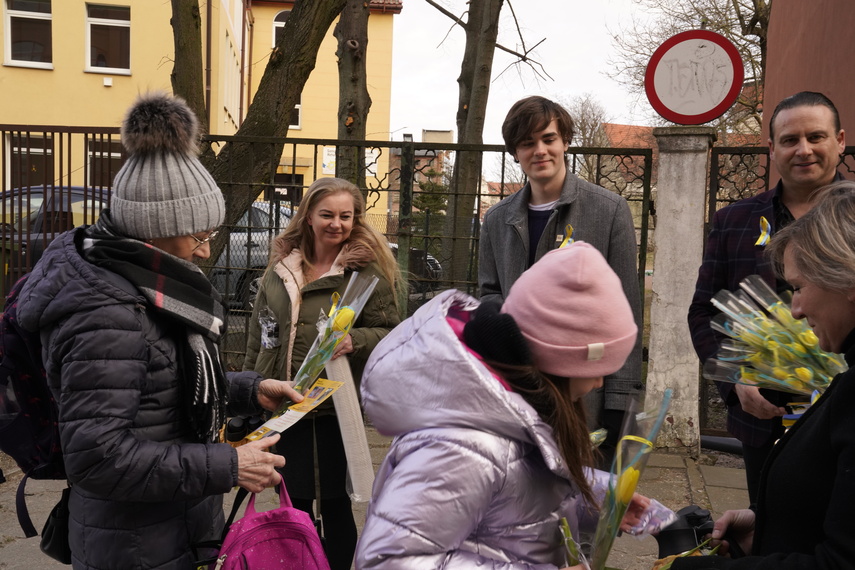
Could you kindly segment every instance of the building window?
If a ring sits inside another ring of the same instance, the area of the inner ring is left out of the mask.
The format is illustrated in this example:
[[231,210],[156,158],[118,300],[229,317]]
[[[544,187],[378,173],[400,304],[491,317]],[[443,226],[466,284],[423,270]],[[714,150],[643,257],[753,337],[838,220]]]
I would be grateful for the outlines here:
[[20,132],[16,132],[9,135],[8,141],[11,152],[8,157],[9,163],[7,185],[13,188],[54,184],[53,137],[48,133],[41,135],[36,135]]
[[[273,47],[277,46],[283,35],[285,24],[289,17],[291,12],[289,11],[283,11],[278,13],[274,19],[273,30]],[[301,127],[301,98],[292,110],[289,128],[300,129]]]
[[88,57],[86,71],[103,71],[111,73],[121,72],[130,73],[130,7],[107,6],[87,4],[87,45]]
[[284,32],[284,26],[290,15],[291,11],[282,11],[277,14],[274,19],[273,36],[273,46],[275,47],[279,42]]
[[93,135],[93,138],[87,140],[89,162],[86,179],[89,186],[97,188],[108,188],[112,186],[113,179],[123,163],[121,142],[110,139],[109,135]]
[[300,95],[297,103],[291,113],[291,117],[289,127],[290,128],[301,129],[301,107],[302,95]]
[[52,69],[51,0],[6,0],[6,42],[5,51],[7,64],[13,64]]
[[224,83],[223,90],[223,105],[225,114],[224,121],[229,123],[236,129],[239,125],[240,96],[242,87],[241,82],[241,73],[239,56],[236,48],[229,33],[227,31],[223,46],[222,67],[223,71],[222,75]]

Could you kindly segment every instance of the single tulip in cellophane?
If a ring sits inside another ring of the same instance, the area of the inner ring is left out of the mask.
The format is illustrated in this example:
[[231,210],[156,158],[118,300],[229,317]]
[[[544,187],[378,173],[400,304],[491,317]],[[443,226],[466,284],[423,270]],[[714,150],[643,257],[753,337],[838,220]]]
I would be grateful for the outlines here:
[[[334,299],[329,315],[321,314],[317,324],[319,332],[304,361],[294,378],[294,389],[302,393],[316,380],[327,363],[331,358],[335,348],[346,336],[369,298],[379,280],[376,276],[364,276],[354,271],[341,299]],[[283,413],[290,403],[277,410],[277,414]]]
[[[376,276],[366,277],[354,271],[341,297],[335,292],[332,297],[332,307],[328,315],[322,312],[318,320],[318,334],[297,373],[294,377],[294,389],[303,394],[312,386],[332,357],[334,349],[347,335],[380,280]],[[285,415],[295,403],[288,400],[281,405],[267,422],[246,437],[246,441],[253,441],[282,431],[292,424],[282,420],[292,417],[295,422],[304,415],[296,412]],[[335,390],[330,387],[329,392]]]
[[[330,360],[337,345],[346,337],[368,300],[379,280],[376,276],[364,276],[355,271],[351,276],[343,295],[333,294],[332,305],[328,315],[321,312],[317,325],[319,333],[314,341],[294,379],[294,389],[303,394],[311,387]],[[266,423],[246,437],[249,442],[283,430],[289,425],[281,421],[281,417],[290,418],[293,414],[295,421],[302,415],[295,413],[284,416],[294,404],[290,400],[283,403]]]
[[627,509],[631,501],[669,407],[672,395],[672,389],[666,389],[660,404],[638,414],[636,402],[632,402],[626,414],[617,446],[606,492],[594,537],[591,566],[592,570],[603,570]]
[[790,305],[770,288],[759,275],[752,275],[740,282],[741,290],[734,292],[722,290],[713,297],[712,304],[722,312],[711,321],[712,328],[728,337],[723,342],[716,358],[707,360],[704,366],[704,376],[711,380],[749,385],[809,396],[814,391],[823,392],[835,376],[847,368],[842,356],[821,350],[816,336],[804,320],[792,317]]
[[[587,566],[587,561],[576,543],[576,539],[573,535],[568,522],[566,518],[560,518],[560,529],[564,543],[565,553],[565,562],[567,566],[574,566],[581,563]],[[589,433],[589,437],[592,448],[597,448],[607,439],[608,431],[604,428],[600,428]],[[596,480],[592,484],[592,488],[596,486]]]

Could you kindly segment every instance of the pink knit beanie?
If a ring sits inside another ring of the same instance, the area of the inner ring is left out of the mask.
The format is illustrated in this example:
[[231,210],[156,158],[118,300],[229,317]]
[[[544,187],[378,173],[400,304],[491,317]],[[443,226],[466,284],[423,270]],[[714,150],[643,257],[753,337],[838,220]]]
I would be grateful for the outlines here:
[[520,276],[511,288],[501,311],[512,316],[529,343],[536,365],[541,371],[561,377],[590,378],[608,375],[621,368],[636,343],[637,328],[632,311],[624,293],[620,280],[597,249],[587,243],[578,241],[556,250],[550,251]]

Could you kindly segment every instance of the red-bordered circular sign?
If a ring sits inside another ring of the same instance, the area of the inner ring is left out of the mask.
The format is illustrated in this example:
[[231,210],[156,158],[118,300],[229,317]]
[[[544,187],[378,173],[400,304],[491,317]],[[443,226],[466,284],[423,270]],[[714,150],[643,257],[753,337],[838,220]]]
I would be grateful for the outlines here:
[[742,87],[744,76],[743,66],[739,53],[733,43],[720,34],[705,30],[692,30],[677,34],[664,42],[653,54],[645,72],[645,89],[648,99],[656,112],[669,121],[684,125],[696,125],[711,121],[722,115],[736,100]]

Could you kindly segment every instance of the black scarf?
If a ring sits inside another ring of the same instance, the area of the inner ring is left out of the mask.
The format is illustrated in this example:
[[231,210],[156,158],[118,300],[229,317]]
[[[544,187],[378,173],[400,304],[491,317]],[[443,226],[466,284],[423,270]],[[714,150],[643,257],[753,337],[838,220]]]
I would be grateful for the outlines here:
[[96,224],[88,229],[82,244],[83,255],[91,263],[109,270],[125,278],[135,285],[157,313],[180,325],[185,334],[177,337],[179,374],[192,398],[185,398],[188,415],[196,435],[204,441],[215,441],[224,420],[227,392],[226,380],[219,354],[218,343],[225,331],[224,308],[220,295],[197,266],[141,241],[117,235],[110,220],[109,212],[105,210]]

